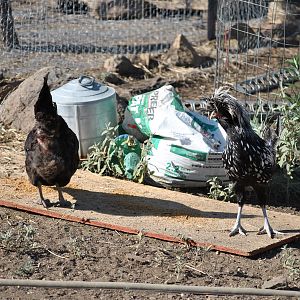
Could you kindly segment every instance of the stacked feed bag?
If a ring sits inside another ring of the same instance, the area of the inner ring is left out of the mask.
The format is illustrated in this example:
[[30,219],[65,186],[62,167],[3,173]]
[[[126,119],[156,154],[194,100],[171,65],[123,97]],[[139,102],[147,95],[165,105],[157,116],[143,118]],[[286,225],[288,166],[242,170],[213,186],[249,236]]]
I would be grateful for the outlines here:
[[176,187],[197,187],[206,186],[206,182],[211,178],[216,176],[224,182],[228,180],[222,162],[222,153],[225,146],[226,139],[226,135],[223,129],[217,122],[195,112],[192,112],[185,109],[178,95],[172,86],[168,85],[156,90],[143,94],[132,97],[127,108],[132,117],[131,122],[131,128],[137,126],[138,131],[149,138],[152,146],[148,154],[148,168],[152,179],[159,184]]

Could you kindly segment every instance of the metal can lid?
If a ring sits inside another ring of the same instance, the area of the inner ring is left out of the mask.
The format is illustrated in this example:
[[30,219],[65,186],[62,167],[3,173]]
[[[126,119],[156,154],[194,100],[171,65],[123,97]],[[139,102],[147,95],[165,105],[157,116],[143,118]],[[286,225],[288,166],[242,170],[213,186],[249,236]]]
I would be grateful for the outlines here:
[[76,79],[72,80],[64,85],[52,91],[51,93],[53,100],[56,104],[65,105],[83,104],[89,102],[105,100],[111,97],[115,94],[115,90],[112,88],[104,85],[95,81],[95,78],[88,76],[83,75]]

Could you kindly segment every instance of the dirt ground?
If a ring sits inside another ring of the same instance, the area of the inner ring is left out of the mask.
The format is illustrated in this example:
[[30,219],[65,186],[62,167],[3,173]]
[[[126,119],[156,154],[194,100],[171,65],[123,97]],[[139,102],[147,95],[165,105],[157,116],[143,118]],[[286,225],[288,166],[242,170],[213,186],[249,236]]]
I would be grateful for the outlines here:
[[[1,228],[0,233],[0,278],[40,279],[49,280],[121,281],[148,283],[161,283],[206,286],[251,287],[263,287],[269,280],[280,277],[277,288],[285,289],[300,290],[300,240],[296,241],[288,245],[267,252],[253,258],[246,258],[214,251],[210,249],[171,243],[148,238],[142,235],[131,235],[118,232],[40,216],[6,208],[0,207]],[[128,299],[213,299],[213,296],[200,296],[184,294],[173,294],[110,290],[21,288],[0,287],[0,299]],[[24,174],[24,161],[23,146],[25,135],[10,129],[1,128],[0,137],[0,178],[17,178]],[[299,207],[299,200],[286,203],[270,208],[300,216]],[[191,91],[196,89],[197,85],[194,77],[193,81],[181,84],[178,90],[185,97],[193,96]],[[254,299],[254,297],[223,296],[219,299]],[[205,79],[200,76],[198,83]]]
[[[300,291],[300,240],[253,257],[247,258],[211,250],[210,248],[193,247],[189,244],[178,244],[149,238],[142,235],[131,235],[120,232],[27,213],[17,210],[0,207],[0,278],[52,280],[72,280],[125,282],[194,285],[201,286],[262,288],[267,286],[280,289]],[[255,299],[258,297],[242,296],[217,296],[109,290],[83,289],[56,289],[34,288],[0,287],[0,299],[168,299]],[[27,75],[0,80],[0,104],[4,97],[21,83],[32,70],[54,61],[64,69],[70,65],[78,67],[77,71],[87,75],[92,75],[99,81],[103,79],[99,69],[104,60],[99,54],[82,56],[72,54],[48,53],[44,56],[34,53],[27,53],[25,57],[19,58],[11,53],[0,61],[0,71],[4,71],[4,78],[10,66],[15,66],[15,74],[27,70]],[[213,92],[215,68],[198,69],[174,67],[165,67],[163,58],[159,57],[160,68],[156,69],[146,68],[146,77],[151,78],[158,76],[174,85],[182,99],[197,99],[201,96],[208,96]],[[25,135],[10,128],[3,128],[0,123],[0,178],[3,184],[0,189],[0,198],[7,197],[8,192],[1,194],[6,188],[4,179],[11,180],[25,176],[23,147]],[[281,66],[282,57],[292,57],[299,49],[284,50],[284,56],[276,49],[265,49],[261,56],[250,50],[249,61],[232,59],[233,63],[227,67],[228,57],[222,57],[220,68],[224,69],[224,83],[231,83],[237,79],[241,81],[250,74],[250,65],[257,66],[259,61],[263,68]],[[286,197],[286,183],[277,176],[274,181],[269,209],[300,216],[299,186],[290,181],[290,189],[297,187],[298,191]],[[98,40],[94,41],[94,31],[98,30],[103,36],[101,43],[108,46],[124,32],[126,28],[121,22],[119,27],[114,23],[111,28],[97,27],[92,19],[86,23],[84,16],[80,16],[81,23],[73,22],[72,27],[85,28],[82,38],[97,45]],[[152,35],[146,34],[150,29],[142,31],[136,26],[132,26],[132,34],[137,40],[152,44],[152,38],[161,33],[161,25],[168,34],[166,41],[171,41],[174,34],[172,24],[168,21],[153,25]],[[16,29],[26,28],[23,32],[19,32],[19,38],[29,39],[35,45],[36,22],[31,14],[25,27],[22,19],[15,18]],[[201,40],[198,23],[182,23],[189,31],[188,39],[192,42]],[[133,93],[143,92],[145,87],[136,81],[126,78],[126,82],[120,89],[131,87]],[[215,42],[209,42],[204,44],[198,52],[216,58]],[[60,28],[60,35],[55,31],[47,31],[47,37],[60,38],[65,28]],[[28,184],[28,195],[38,195],[34,188]],[[78,41],[78,31],[74,30],[70,42]],[[95,66],[93,70],[82,70],[87,65]],[[18,186],[22,191],[20,198],[26,191],[25,187]],[[262,297],[259,299],[277,299],[274,297]],[[53,27],[62,23],[55,21]],[[254,74],[259,70],[253,67]],[[87,30],[91,24],[93,30]],[[31,6],[34,1],[27,1]],[[160,29],[157,34],[154,28]],[[195,193],[202,194],[203,190]],[[13,1],[14,5],[20,1]],[[126,25],[131,26],[131,21]]]

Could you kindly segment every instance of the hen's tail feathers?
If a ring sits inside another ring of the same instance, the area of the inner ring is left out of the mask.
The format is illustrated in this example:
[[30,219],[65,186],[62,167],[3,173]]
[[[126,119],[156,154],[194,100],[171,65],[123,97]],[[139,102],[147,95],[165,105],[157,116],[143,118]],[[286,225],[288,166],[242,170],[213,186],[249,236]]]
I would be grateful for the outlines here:
[[35,115],[40,112],[43,113],[51,115],[55,115],[57,114],[57,110],[56,105],[52,102],[52,98],[49,87],[47,83],[47,77],[44,77],[44,83],[42,88],[38,97],[38,99],[34,106],[34,113]]
[[[266,120],[266,126],[263,132],[263,137],[264,139],[267,143],[268,144],[274,148],[278,140],[280,134],[281,120],[281,114],[278,112],[268,116]],[[276,121],[275,130],[273,127],[275,120]]]

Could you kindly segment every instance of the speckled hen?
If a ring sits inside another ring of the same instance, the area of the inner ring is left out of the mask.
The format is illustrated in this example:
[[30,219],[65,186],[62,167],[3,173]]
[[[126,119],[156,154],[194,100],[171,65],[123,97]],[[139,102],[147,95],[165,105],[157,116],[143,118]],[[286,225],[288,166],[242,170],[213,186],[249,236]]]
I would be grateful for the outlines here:
[[276,164],[276,158],[275,145],[277,140],[278,128],[276,133],[269,128],[265,132],[264,140],[255,133],[250,123],[250,116],[242,105],[224,89],[219,88],[209,102],[213,110],[212,114],[218,121],[227,133],[227,144],[223,153],[223,158],[224,166],[228,173],[229,177],[234,182],[234,191],[237,197],[238,205],[238,212],[236,221],[230,233],[230,237],[239,234],[246,235],[246,231],[241,224],[241,216],[246,194],[245,188],[251,185],[255,192],[263,212],[264,220],[264,226],[259,229],[259,234],[267,233],[272,239],[275,234],[279,234],[280,232],[273,230],[268,219],[266,209],[266,202],[269,195],[269,183],[275,170]]
[[78,151],[79,143],[75,134],[68,126],[62,117],[58,115],[56,106],[52,101],[51,93],[47,84],[47,78],[44,78],[44,84],[34,107],[35,123],[34,127],[29,133],[25,142],[25,150],[26,158],[25,162],[26,170],[30,181],[33,185],[38,187],[40,198],[40,202],[45,208],[50,205],[48,200],[43,198],[42,189],[42,185],[51,186],[56,186],[58,191],[60,206],[68,206],[69,202],[64,199],[61,189],[63,186],[67,185],[78,167],[79,159]]

